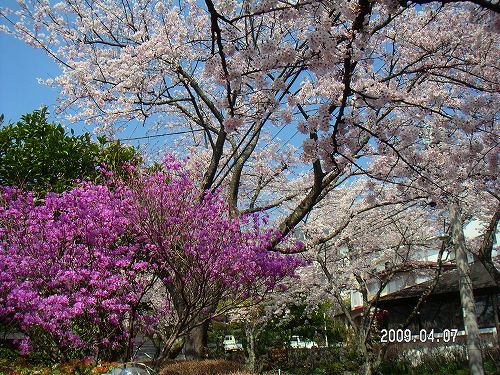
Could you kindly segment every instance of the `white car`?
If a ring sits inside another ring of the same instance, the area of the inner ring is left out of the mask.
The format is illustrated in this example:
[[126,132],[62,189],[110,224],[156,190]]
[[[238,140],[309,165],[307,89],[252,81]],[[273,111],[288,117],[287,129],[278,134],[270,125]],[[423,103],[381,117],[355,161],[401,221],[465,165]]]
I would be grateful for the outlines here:
[[242,350],[243,348],[241,343],[237,343],[236,338],[232,335],[225,335],[224,338],[223,343],[225,352],[226,351],[233,351]]
[[314,347],[318,348],[318,344],[314,341],[307,339],[303,338],[302,336],[294,335],[293,335],[290,340],[290,344],[291,348],[303,348],[310,349]]

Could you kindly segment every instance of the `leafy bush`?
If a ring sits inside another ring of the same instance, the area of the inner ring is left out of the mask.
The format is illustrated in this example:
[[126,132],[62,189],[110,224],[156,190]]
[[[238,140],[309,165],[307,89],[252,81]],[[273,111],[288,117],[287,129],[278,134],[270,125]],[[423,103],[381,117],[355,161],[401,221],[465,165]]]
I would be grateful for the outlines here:
[[[10,187],[0,187],[0,320],[25,335],[19,346],[24,354],[39,350],[52,363],[89,356],[107,360],[131,356],[131,337],[142,329],[142,333],[160,332],[159,337],[168,337],[170,344],[190,328],[193,310],[201,313],[220,300],[226,301],[220,309],[227,311],[252,296],[271,291],[286,277],[292,275],[303,262],[297,258],[267,251],[270,239],[280,236],[275,230],[261,228],[264,220],[257,214],[230,218],[223,198],[217,194],[201,191],[188,173],[180,172],[181,165],[172,158],[165,161],[165,171],[132,175],[127,183],[111,176],[103,185],[85,182],[67,192],[47,194],[43,201],[36,202],[35,194]],[[152,298],[145,295],[153,285],[164,288]],[[168,330],[173,322],[183,322],[173,331]],[[166,359],[168,352],[163,351],[160,360]],[[204,299],[198,298],[202,290]]]
[[269,353],[269,357],[267,363],[266,370],[275,370],[279,368],[282,370],[286,370],[294,374],[300,375],[323,374],[335,374],[340,371],[348,369],[344,363],[341,363],[342,357],[339,348],[333,347],[327,348],[297,349],[275,349]]
[[[62,125],[48,122],[48,112],[46,107],[31,113],[23,115],[20,121],[0,127],[0,184],[6,186],[17,186],[27,190],[32,190],[43,196],[47,191],[62,192],[75,186],[75,180],[96,179],[100,176],[98,168],[102,163],[106,168],[120,173],[121,167],[129,163],[135,165],[141,162],[140,156],[132,146],[125,146],[118,142],[108,142],[105,137],[99,137],[97,143],[91,140],[90,134],[74,135],[73,129],[69,135]],[[3,121],[0,117],[0,126]]]

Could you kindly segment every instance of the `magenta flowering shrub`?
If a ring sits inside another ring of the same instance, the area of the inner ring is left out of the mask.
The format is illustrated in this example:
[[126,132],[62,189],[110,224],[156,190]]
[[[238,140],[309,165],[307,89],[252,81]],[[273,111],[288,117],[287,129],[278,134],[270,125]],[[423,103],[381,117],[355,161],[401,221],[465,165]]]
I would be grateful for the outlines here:
[[1,188],[0,195],[0,320],[27,334],[20,347],[24,353],[42,349],[54,359],[67,358],[77,350],[85,354],[111,358],[113,351],[126,350],[130,356],[131,337],[140,331],[161,337],[162,355],[166,355],[176,338],[186,333],[199,322],[227,311],[249,300],[255,301],[275,288],[283,278],[292,275],[301,262],[294,258],[269,251],[270,241],[280,233],[263,228],[264,221],[257,215],[229,218],[225,202],[219,195],[200,191],[188,174],[181,173],[179,163],[168,161],[163,171],[150,174],[132,173],[126,184],[109,176],[106,185],[83,183],[77,188],[61,194],[48,194],[45,200],[36,205],[32,193],[21,192],[12,188]]
[[145,245],[143,255],[151,266],[150,270],[156,277],[166,295],[157,306],[160,317],[167,317],[158,321],[155,330],[159,335],[162,347],[160,358],[166,356],[175,339],[206,319],[222,314],[244,303],[255,302],[276,287],[283,278],[293,275],[295,270],[302,262],[296,258],[269,251],[272,239],[281,236],[276,230],[264,229],[265,220],[256,214],[230,218],[228,208],[221,195],[200,191],[190,176],[180,172],[178,163],[167,162],[168,170],[141,177],[134,186],[133,191],[136,208],[133,212],[134,221]]
[[124,319],[138,299],[141,287],[138,277],[141,267],[135,256],[140,245],[135,241],[129,215],[133,203],[122,188],[111,192],[107,187],[84,183],[79,187],[62,194],[48,194],[43,204],[35,205],[33,193],[22,193],[11,188],[2,189],[0,200],[0,316],[4,322],[9,322],[28,336],[21,342],[21,351],[28,352],[35,346],[42,347],[55,359],[68,357],[71,350],[78,348],[88,348],[95,354],[110,350],[124,339],[127,333],[123,325]]
[[293,273],[298,264],[297,259],[269,251],[272,238],[280,236],[278,231],[262,228],[263,220],[256,214],[232,218],[228,217],[228,210],[222,197],[216,194],[199,191],[187,174],[174,178],[168,173],[161,172],[143,178],[140,185],[134,191],[134,201],[138,204],[133,213],[133,220],[137,226],[137,232],[142,234],[148,254],[155,266],[155,270],[168,284],[177,278],[184,284],[198,284],[199,292],[206,292],[207,285],[217,285],[227,289],[225,296],[247,295],[258,286],[264,285],[268,288],[272,288],[284,277]]

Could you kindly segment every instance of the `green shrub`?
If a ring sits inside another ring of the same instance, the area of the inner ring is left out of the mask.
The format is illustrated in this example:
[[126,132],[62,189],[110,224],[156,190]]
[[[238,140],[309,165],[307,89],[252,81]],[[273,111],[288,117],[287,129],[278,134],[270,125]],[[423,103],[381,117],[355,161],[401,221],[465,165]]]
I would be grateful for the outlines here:
[[42,196],[49,191],[61,192],[70,189],[75,186],[75,180],[94,180],[101,177],[98,168],[102,163],[119,175],[123,177],[122,167],[127,163],[137,165],[141,163],[141,158],[137,150],[131,146],[124,145],[119,142],[108,142],[105,137],[99,137],[97,142],[93,141],[89,133],[81,135],[75,135],[73,129],[68,134],[62,125],[49,122],[47,107],[24,115],[16,124],[3,124],[3,119],[0,115],[0,185],[14,185],[27,190],[32,190]]

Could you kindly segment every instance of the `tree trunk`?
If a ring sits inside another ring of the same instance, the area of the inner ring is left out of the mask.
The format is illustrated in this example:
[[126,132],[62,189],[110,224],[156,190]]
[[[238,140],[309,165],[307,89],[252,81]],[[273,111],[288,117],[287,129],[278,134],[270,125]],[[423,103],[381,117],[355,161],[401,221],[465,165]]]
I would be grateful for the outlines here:
[[255,327],[253,322],[247,321],[245,325],[245,331],[247,342],[247,367],[249,371],[253,372],[256,370],[256,366],[255,343]]
[[204,359],[206,354],[207,340],[208,336],[209,320],[194,328],[186,335],[185,339],[184,348],[184,352],[187,359]]
[[500,204],[499,204],[494,214],[491,218],[490,222],[484,234],[484,239],[478,254],[479,259],[483,264],[486,269],[490,275],[495,281],[497,287],[500,287],[500,272],[496,267],[492,259],[492,252],[495,241],[495,237],[497,230],[498,224],[500,221]]
[[160,342],[161,348],[160,346],[159,351],[155,357],[152,362],[152,367],[157,371],[159,371],[161,366],[167,358],[168,358],[172,348],[176,342],[178,334],[172,334],[168,337],[163,337]]
[[371,375],[372,373],[372,366],[371,359],[365,344],[364,340],[360,340],[359,345],[359,351],[361,355],[362,359],[362,363],[360,367],[360,374],[365,375]]
[[136,318],[136,306],[134,306],[132,310],[128,327],[128,336],[126,349],[125,354],[125,358],[124,356],[125,361],[131,361],[133,356],[134,344],[134,336],[135,338],[134,331],[134,326]]
[[184,346],[184,344],[185,338],[181,337],[175,340],[168,354],[167,358],[170,359],[175,359],[181,352]]
[[466,248],[460,209],[458,203],[452,202],[449,208],[452,241],[455,251],[456,263],[459,274],[459,284],[461,303],[466,334],[467,352],[468,352],[470,372],[471,375],[484,375],[482,356],[480,345],[479,331],[476,314],[472,283],[470,275],[470,270],[467,258],[467,252]]

